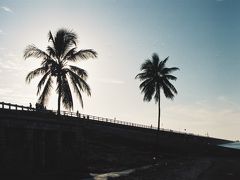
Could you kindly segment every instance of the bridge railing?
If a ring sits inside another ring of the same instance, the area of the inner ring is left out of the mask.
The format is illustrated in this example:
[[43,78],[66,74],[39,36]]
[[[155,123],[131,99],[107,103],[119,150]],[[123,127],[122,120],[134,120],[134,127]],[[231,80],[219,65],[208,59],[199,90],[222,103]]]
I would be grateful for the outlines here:
[[[97,121],[100,121],[110,123],[123,125],[128,126],[144,128],[148,129],[152,129],[157,130],[157,127],[135,123],[124,121],[118,120],[114,118],[114,119],[96,116],[85,114],[79,113],[78,111],[76,112],[66,111],[62,111],[59,113],[63,116],[75,117],[85,119]],[[21,111],[37,111],[48,112],[52,112],[56,114],[57,116],[57,111],[47,110],[43,108],[39,109],[39,108],[37,109],[32,107],[14,104],[2,102],[0,102],[0,109],[5,109]],[[183,134],[193,135],[197,136],[201,136],[202,135],[197,135],[192,133],[188,133],[169,129],[160,128],[161,131],[171,132]]]
[[[80,113],[76,112],[66,111],[62,111],[59,113],[63,116],[77,117],[80,118],[92,120],[106,122],[115,124],[119,124],[129,126],[140,127],[142,128],[157,129],[156,127],[145,125],[129,122],[117,120],[118,119],[113,119],[102,117],[85,114]],[[14,104],[2,102],[0,102],[0,108],[3,109],[15,110],[22,111],[50,111],[56,114],[57,114],[57,111],[53,111],[44,109],[45,108],[41,109],[39,107],[39,109],[28,106],[26,106]]]
[[32,111],[37,110],[35,108],[23,106],[24,105],[20,105],[8,103],[0,102],[0,108],[3,109],[17,110],[28,111]]
[[[77,117],[85,119],[99,121],[111,123],[115,124],[119,124],[129,126],[140,127],[145,128],[158,129],[152,126],[144,125],[136,123],[126,122],[128,121],[122,121],[115,119],[108,118],[96,116],[85,114],[80,113],[76,112],[62,111],[59,113],[63,116]],[[52,111],[56,114],[57,114],[57,111]]]

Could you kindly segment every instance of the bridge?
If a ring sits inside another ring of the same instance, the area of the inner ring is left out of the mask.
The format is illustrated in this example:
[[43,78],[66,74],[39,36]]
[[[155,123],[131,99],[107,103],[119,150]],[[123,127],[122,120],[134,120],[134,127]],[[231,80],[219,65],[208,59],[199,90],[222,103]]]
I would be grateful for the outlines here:
[[[57,112],[43,109],[38,109],[30,107],[8,103],[0,102],[0,173],[34,173],[37,171],[45,172],[62,171],[64,172],[78,168],[82,170],[87,168],[92,163],[104,161],[103,156],[107,159],[109,151],[115,156],[119,156],[124,157],[125,153],[137,151],[143,153],[151,152],[156,141],[156,127],[144,125],[112,119],[73,112],[61,111],[61,116],[57,115]],[[209,150],[210,146],[222,143],[226,143],[229,141],[179,132],[175,131],[162,129],[159,136],[159,147],[161,151],[169,153],[177,150],[177,152],[190,153],[199,152],[203,153]]]
[[[103,117],[96,116],[87,114],[83,114],[78,112],[66,111],[60,111],[60,114],[61,116],[74,117],[81,119],[93,120],[94,121],[105,122],[122,125],[134,127],[144,128],[148,129],[157,130],[157,127],[146,125],[135,123],[114,119]],[[2,102],[0,102],[0,109],[5,109],[19,111],[33,111],[45,113],[51,113],[51,112],[57,115],[57,111],[55,110],[39,109],[28,106],[26,106],[14,104]],[[175,133],[192,135],[205,137],[203,135],[195,134],[186,132],[178,131],[173,130],[164,128],[160,128],[161,131],[171,132]]]

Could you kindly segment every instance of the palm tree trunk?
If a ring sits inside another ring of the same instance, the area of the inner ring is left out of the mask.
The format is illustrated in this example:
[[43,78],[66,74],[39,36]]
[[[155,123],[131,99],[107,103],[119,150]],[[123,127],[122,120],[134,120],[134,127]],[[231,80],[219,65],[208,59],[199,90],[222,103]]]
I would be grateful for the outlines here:
[[156,157],[160,156],[159,155],[159,140],[160,126],[160,112],[161,114],[160,107],[160,89],[159,87],[158,94],[159,92],[158,103],[158,126],[156,138]]
[[160,131],[160,116],[161,112],[160,107],[160,91],[159,89],[159,93],[158,106],[158,129],[156,130]]
[[58,107],[57,114],[60,115],[60,111],[61,101],[60,91],[59,93],[58,98]]
[[61,83],[61,77],[58,77],[59,84],[59,88],[58,101],[58,107],[57,114],[60,115],[61,101],[61,90],[62,92]]

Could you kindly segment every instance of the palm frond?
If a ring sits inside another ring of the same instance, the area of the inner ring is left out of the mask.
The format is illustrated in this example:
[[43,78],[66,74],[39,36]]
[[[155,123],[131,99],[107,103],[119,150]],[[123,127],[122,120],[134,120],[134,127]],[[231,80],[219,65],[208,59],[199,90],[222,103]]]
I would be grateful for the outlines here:
[[45,67],[41,67],[39,68],[38,68],[34,70],[29,73],[28,74],[26,77],[25,81],[28,83],[30,83],[32,79],[41,74],[45,74],[47,72],[47,68]]
[[159,58],[158,54],[154,53],[153,52],[152,59],[153,68],[154,66],[155,68],[158,67],[160,59]]
[[177,77],[176,77],[172,75],[166,74],[168,75],[164,75],[165,78],[169,80],[177,80]]
[[155,78],[153,77],[155,76],[152,71],[144,71],[144,72],[137,74],[135,78],[140,80],[140,81],[151,78]]
[[175,71],[180,70],[178,67],[173,67],[171,68],[166,68],[162,69],[162,73],[165,74],[169,74]]
[[152,69],[153,64],[150,59],[149,59],[145,60],[145,62],[141,65],[140,69],[141,71],[146,70]]
[[64,32],[65,30],[65,41],[66,43],[64,44],[69,45],[71,46],[74,45],[76,46],[77,42],[77,34],[71,30],[63,29]]
[[164,85],[168,87],[169,89],[170,87],[170,90],[174,92],[176,95],[178,93],[176,89],[173,85],[174,84],[172,84],[166,79],[163,80]]
[[73,61],[77,61],[79,58],[82,59],[96,58],[97,56],[97,52],[91,49],[87,49],[83,50],[80,50],[72,55],[68,60]]
[[173,99],[174,97],[174,95],[170,88],[168,86],[164,86],[163,84],[162,88],[165,96],[167,98]]
[[46,72],[39,82],[37,87],[38,87],[37,94],[38,96],[40,92],[42,87],[44,84],[46,80],[50,74],[50,71]]
[[169,56],[162,61],[161,62],[162,66],[163,64],[165,68],[165,65],[169,58]]
[[53,84],[52,77],[50,76],[47,81],[42,92],[41,96],[40,96],[38,101],[39,101],[40,104],[45,105],[48,101],[49,95],[50,97],[50,92],[52,88],[52,82]]
[[55,51],[54,47],[48,46],[46,51],[47,51],[50,57],[56,57],[56,49]]
[[[63,61],[66,61],[67,60],[76,58],[77,57],[73,55],[76,53],[76,47],[75,47],[73,48],[72,48],[67,52],[63,58]],[[74,61],[75,61],[75,60],[74,59]]]
[[58,64],[58,62],[57,62],[53,59],[49,57],[50,58],[46,58],[41,62],[41,66],[48,68],[52,67],[53,66],[57,66]]
[[168,61],[169,57],[168,55],[168,57],[164,59],[164,60],[159,62],[158,67],[158,71],[162,72],[160,73],[163,74],[162,70],[166,67],[166,62]]
[[26,59],[30,57],[41,58],[48,58],[48,54],[43,51],[39,49],[34,45],[31,45],[27,46],[27,47],[24,52],[24,59]]
[[149,101],[147,102],[151,101],[152,98],[155,92],[155,88],[153,83],[147,85],[143,88],[142,88],[141,92],[144,94],[144,98],[142,99],[145,101]]
[[87,72],[85,70],[75,66],[70,65],[69,68],[70,66],[70,70],[72,70],[74,72],[84,80],[86,80],[88,76]]
[[151,101],[152,98],[155,91],[155,82],[151,79],[145,79],[139,86],[140,90],[141,88],[141,93],[145,94],[144,95],[144,101]]
[[145,88],[151,83],[156,83],[152,81],[154,80],[151,78],[147,78],[149,79],[145,79],[139,86],[140,89],[144,89]]
[[135,78],[136,79],[141,79],[139,80],[143,79],[143,77],[147,74],[145,73],[140,73],[136,75]]
[[79,100],[82,108],[83,108],[83,101],[80,89],[81,89],[81,85],[76,77],[77,76],[74,76],[70,75],[70,77],[71,83],[74,89],[75,94],[76,93]]
[[68,74],[71,79],[74,80],[74,81],[80,90],[87,93],[88,96],[92,95],[91,94],[91,90],[89,86],[84,79],[79,76],[75,73],[69,69],[68,70]]
[[48,41],[52,41],[53,45],[55,44],[54,38],[51,32],[52,31],[49,31],[48,36]]
[[65,29],[61,29],[57,31],[55,38],[54,37],[55,42],[54,46],[56,50],[56,54],[58,58],[63,57],[64,57],[64,55],[70,47],[75,46],[76,46],[77,36],[75,33],[69,30]]
[[62,81],[61,88],[62,86],[61,94],[63,106],[67,109],[72,109],[73,107],[73,102],[71,90],[67,79],[66,75],[63,75],[62,77]]

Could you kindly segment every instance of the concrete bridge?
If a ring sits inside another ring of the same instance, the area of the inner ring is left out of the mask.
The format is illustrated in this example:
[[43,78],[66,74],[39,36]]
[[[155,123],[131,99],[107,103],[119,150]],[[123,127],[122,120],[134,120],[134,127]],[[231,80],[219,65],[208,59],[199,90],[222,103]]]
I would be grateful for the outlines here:
[[[1,102],[0,107],[0,173],[30,173],[50,171],[71,171],[76,169],[84,171],[87,167],[89,163],[89,151],[98,151],[96,147],[100,147],[102,144],[106,145],[130,147],[144,151],[151,151],[155,141],[156,129],[150,126],[121,121],[114,119],[105,118],[89,115],[63,111],[61,112],[61,116],[56,115],[55,111],[44,110],[21,106]],[[162,129],[160,134],[160,150],[167,152],[175,151],[177,145],[179,152],[195,151],[206,150],[206,146],[228,142],[225,140],[200,136],[196,136],[192,134],[181,133]]]

